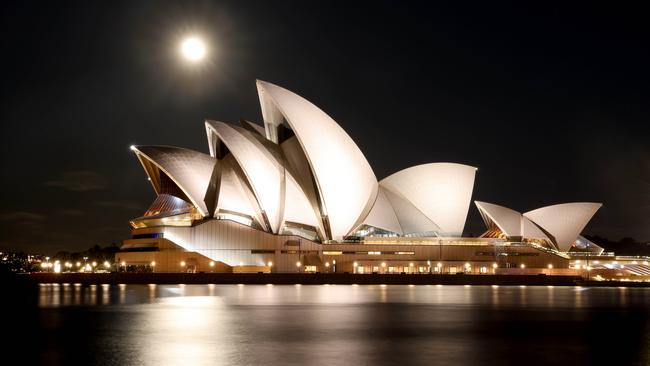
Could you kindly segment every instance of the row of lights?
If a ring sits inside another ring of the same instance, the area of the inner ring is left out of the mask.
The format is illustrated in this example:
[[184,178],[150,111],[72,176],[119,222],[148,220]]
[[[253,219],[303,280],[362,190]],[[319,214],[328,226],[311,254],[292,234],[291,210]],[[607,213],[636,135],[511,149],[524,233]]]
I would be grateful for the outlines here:
[[[42,262],[41,265],[42,268],[51,268],[57,265],[61,264],[59,260],[57,260],[53,262],[54,263],[47,261],[49,262]],[[74,265],[70,262],[65,262],[64,265],[67,268],[72,268],[73,266]],[[108,261],[104,261],[103,266],[109,269],[111,265]],[[93,267],[93,268],[98,266],[98,262],[94,261],[89,265]],[[78,261],[76,263],[76,267],[81,267],[82,263]]]

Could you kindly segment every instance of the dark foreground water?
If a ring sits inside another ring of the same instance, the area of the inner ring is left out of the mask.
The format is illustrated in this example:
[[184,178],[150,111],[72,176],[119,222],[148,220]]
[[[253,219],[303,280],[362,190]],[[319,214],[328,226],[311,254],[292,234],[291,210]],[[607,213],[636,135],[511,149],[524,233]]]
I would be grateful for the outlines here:
[[163,285],[77,286],[72,285],[40,285],[33,309],[25,308],[15,314],[24,318],[31,330],[25,340],[31,350],[24,355],[24,363],[59,364],[156,365],[361,365],[436,364],[443,365],[510,364],[527,365],[650,364],[650,289],[547,287],[324,285],[319,286],[241,285]]

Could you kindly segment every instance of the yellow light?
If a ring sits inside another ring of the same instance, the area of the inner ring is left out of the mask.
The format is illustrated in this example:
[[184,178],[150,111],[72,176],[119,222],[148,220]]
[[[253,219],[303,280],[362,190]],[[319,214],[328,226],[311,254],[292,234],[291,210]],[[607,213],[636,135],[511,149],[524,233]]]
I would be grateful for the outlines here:
[[386,267],[386,263],[384,262],[382,262],[381,265],[382,267]]
[[215,266],[215,262],[214,261],[210,261],[209,264],[210,267],[214,267]]
[[492,267],[496,269],[498,266],[498,264],[497,263],[493,263]]
[[43,262],[41,264],[42,269],[43,268],[47,268],[47,263]]
[[522,263],[520,266],[520,268],[524,269],[525,268],[525,264]]
[[357,267],[358,265],[359,264],[355,261],[353,264],[353,267]]
[[76,262],[76,266],[79,267],[81,266],[81,263],[80,262]]
[[329,262],[326,262],[325,265],[327,267],[331,266],[330,265]]
[[205,45],[202,40],[196,37],[189,37],[184,40],[181,45],[181,51],[183,55],[187,60],[195,62],[203,59],[206,53],[206,49]]
[[549,264],[548,267],[549,269],[553,269],[553,265],[551,264]]
[[152,267],[155,267],[156,266],[156,262],[154,261],[152,261],[151,264]]
[[104,261],[104,267],[108,268],[110,267],[110,263],[108,261]]
[[122,261],[121,264],[122,266],[126,266],[126,262],[124,261]]
[[136,147],[133,145],[131,145],[130,148],[131,151],[136,151]]
[[93,261],[92,264],[93,267],[96,267],[97,266],[97,262]]
[[185,261],[181,261],[180,264],[181,267],[185,267],[186,263]]
[[437,263],[437,267],[440,268],[442,267],[442,263],[438,262],[440,263]]
[[414,267],[414,263],[410,262],[412,263],[409,263],[410,268],[411,267]]
[[300,267],[301,266],[301,262],[299,261],[297,262],[296,263],[296,267]]
[[465,267],[469,267],[472,265],[469,263],[465,263]]

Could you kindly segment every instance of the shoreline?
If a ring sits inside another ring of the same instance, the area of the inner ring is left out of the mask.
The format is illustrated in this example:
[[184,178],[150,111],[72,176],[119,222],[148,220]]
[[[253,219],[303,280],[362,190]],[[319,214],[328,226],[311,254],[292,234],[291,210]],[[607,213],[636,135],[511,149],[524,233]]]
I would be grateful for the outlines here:
[[395,285],[504,285],[551,286],[619,287],[650,287],[650,283],[646,282],[614,281],[588,281],[576,276],[516,275],[462,275],[428,274],[365,274],[331,273],[310,274],[300,273],[267,273],[263,274],[249,273],[32,273],[17,275],[34,283],[69,283],[92,284],[266,284],[289,285],[298,284],[311,285],[334,284],[349,285],[353,284],[366,285],[376,284]]

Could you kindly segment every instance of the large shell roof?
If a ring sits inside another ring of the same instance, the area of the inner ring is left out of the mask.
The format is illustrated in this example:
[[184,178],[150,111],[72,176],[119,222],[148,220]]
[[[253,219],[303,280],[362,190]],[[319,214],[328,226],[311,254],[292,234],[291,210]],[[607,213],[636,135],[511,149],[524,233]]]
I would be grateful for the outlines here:
[[602,204],[586,202],[566,203],[543,207],[523,214],[508,208],[484,202],[476,201],[477,208],[492,221],[506,236],[520,236],[526,238],[538,238],[548,240],[561,251],[568,251],[578,238],[584,228]]
[[[253,218],[262,229],[280,234],[284,226],[289,223],[313,227],[322,240],[341,240],[361,226],[368,225],[401,235],[430,234],[444,236],[462,236],[473,190],[476,168],[456,163],[433,163],[414,166],[397,172],[379,182],[365,157],[348,134],[326,113],[299,95],[268,82],[256,81],[265,127],[242,119],[242,127],[222,122],[206,121],[211,156],[200,152],[169,146],[137,146],[133,148],[159,194],[162,182],[178,189],[178,195],[191,202],[204,217],[224,212],[240,214]],[[573,203],[546,207],[523,214],[494,204],[475,202],[481,213],[507,235],[548,239],[562,250],[567,250],[599,207],[598,203]]]
[[[347,133],[329,116],[313,104],[298,95],[278,86],[258,80],[257,86],[263,108],[268,137],[278,136],[270,130],[279,124],[286,122],[294,132],[310,165],[322,202],[322,215],[327,217],[333,239],[341,239],[353,229],[361,217],[367,215],[377,196],[378,184],[373,171],[365,157]],[[283,121],[278,120],[281,114]]]
[[452,163],[430,163],[416,166],[402,170],[382,180],[379,184],[388,190],[400,195],[410,202],[440,229],[439,235],[456,236],[462,235],[472,196],[476,167]]

